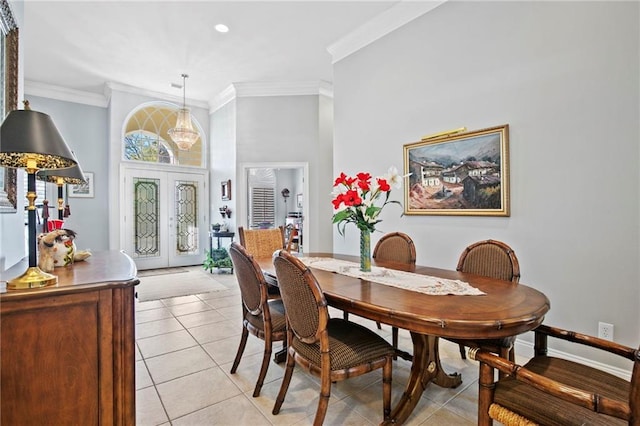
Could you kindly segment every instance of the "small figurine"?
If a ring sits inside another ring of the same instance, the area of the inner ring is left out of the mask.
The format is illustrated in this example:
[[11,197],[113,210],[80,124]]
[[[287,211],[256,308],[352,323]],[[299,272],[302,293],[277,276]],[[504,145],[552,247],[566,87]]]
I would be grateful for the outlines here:
[[39,259],[38,264],[39,268],[45,272],[52,272],[55,267],[71,265],[76,261],[86,260],[91,254],[87,251],[76,251],[76,247],[74,241],[76,233],[69,229],[58,229],[48,233],[39,235],[38,239]]

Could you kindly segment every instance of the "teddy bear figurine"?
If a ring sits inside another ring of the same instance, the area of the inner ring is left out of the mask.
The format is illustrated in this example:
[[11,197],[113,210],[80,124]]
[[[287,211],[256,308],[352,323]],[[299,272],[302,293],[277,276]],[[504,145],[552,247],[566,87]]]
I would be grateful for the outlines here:
[[83,260],[90,256],[89,252],[85,251],[77,252],[74,240],[76,236],[75,232],[69,229],[58,229],[48,233],[39,235],[37,239],[38,240],[39,258],[38,264],[39,268],[45,272],[51,272],[57,267],[70,265],[77,261]]

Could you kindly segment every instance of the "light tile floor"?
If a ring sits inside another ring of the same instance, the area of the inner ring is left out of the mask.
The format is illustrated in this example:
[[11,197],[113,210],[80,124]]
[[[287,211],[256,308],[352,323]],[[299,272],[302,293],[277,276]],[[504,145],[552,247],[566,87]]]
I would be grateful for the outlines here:
[[[264,347],[263,341],[251,335],[236,374],[229,373],[240,340],[241,326],[240,296],[234,274],[218,274],[217,278],[228,290],[147,302],[136,302],[136,419],[139,426],[154,425],[196,426],[205,425],[309,425],[313,423],[319,392],[318,380],[297,367],[279,415],[272,415],[271,411],[282,380],[283,365],[271,362],[260,396],[252,397]],[[474,425],[476,420],[478,366],[475,361],[461,360],[457,345],[441,340],[440,345],[442,362],[447,372],[460,372],[464,383],[456,389],[446,389],[430,384],[406,424],[411,425]],[[381,375],[379,371],[337,383],[332,386],[330,403],[325,421],[325,425],[377,425],[382,421]],[[392,405],[401,397],[410,371],[410,363],[399,359],[394,363]],[[411,350],[411,342],[408,332],[400,330],[400,348]],[[351,315],[350,319],[376,329],[375,322]],[[391,328],[383,324],[379,333],[390,340]],[[341,316],[342,312],[331,310],[331,316]],[[278,341],[274,346],[274,352],[282,347]]]

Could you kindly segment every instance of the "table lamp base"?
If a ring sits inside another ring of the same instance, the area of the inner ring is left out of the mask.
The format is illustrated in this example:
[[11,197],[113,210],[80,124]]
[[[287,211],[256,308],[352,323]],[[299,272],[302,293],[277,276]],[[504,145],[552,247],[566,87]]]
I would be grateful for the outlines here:
[[20,289],[38,288],[56,285],[58,281],[57,276],[47,273],[36,267],[29,267],[26,272],[8,282],[7,288],[11,290]]

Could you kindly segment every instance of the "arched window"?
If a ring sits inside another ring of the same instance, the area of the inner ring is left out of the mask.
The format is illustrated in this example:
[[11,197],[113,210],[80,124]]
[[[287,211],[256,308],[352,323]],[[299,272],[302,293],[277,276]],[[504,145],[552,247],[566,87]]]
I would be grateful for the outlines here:
[[168,135],[168,130],[176,125],[178,107],[165,103],[155,102],[142,105],[131,113],[125,125],[123,141],[123,156],[125,160],[199,167],[203,167],[203,133],[199,125],[192,116],[192,121],[200,136],[194,145],[187,151],[180,150]]
[[174,158],[173,151],[169,148],[167,143],[157,134],[142,130],[136,130],[125,135],[124,145],[125,159],[130,160],[162,163],[167,164],[174,164]]

